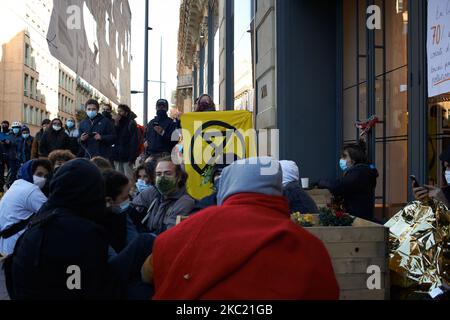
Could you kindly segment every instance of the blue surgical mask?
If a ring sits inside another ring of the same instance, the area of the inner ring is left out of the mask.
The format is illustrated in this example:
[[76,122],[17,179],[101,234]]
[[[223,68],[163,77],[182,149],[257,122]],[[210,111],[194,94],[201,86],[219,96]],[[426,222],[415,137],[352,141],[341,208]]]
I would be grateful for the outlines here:
[[345,172],[346,171],[347,171],[349,167],[348,166],[347,161],[343,159],[340,159],[339,165],[340,165],[341,170]]
[[118,206],[116,206],[112,207],[112,211],[117,214],[119,214],[123,213],[128,210],[128,209],[130,206],[130,200],[126,200]]
[[30,137],[30,134],[22,134],[23,139],[26,139]]
[[141,193],[151,187],[149,186],[151,185],[146,184],[146,182],[144,180],[140,179],[136,182],[136,187],[139,193]]
[[88,117],[91,119],[95,118],[98,114],[98,111],[88,111],[86,112]]
[[67,121],[66,124],[67,128],[72,129],[74,126],[75,125],[73,121]]
[[20,129],[18,128],[13,128],[12,130],[15,135],[16,133],[16,135],[20,133]]

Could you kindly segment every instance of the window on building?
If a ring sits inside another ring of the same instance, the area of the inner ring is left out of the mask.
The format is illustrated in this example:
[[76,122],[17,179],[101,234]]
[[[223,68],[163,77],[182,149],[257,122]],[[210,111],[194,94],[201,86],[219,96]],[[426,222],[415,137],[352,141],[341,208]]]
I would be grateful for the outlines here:
[[41,125],[43,119],[42,118],[42,111],[41,113],[40,109],[37,109],[37,114],[36,125],[39,126]]
[[25,65],[30,66],[30,62],[31,52],[29,44],[25,44],[25,52],[24,63]]
[[[369,31],[366,26],[366,9],[367,2],[363,0],[343,0],[343,62],[344,66],[343,89],[343,130],[344,144],[353,143],[359,139],[360,132],[355,126],[356,120],[364,120],[373,115],[377,115],[384,123],[378,124],[373,132],[375,144],[374,149],[370,150],[372,161],[379,172],[376,193],[376,213],[379,218],[388,218],[394,214],[407,202],[409,185],[407,173],[408,169],[408,95],[407,91],[408,77],[408,56],[407,51],[408,31],[408,0],[404,0],[401,8],[393,1],[376,0],[375,4],[382,8],[382,14],[385,18],[385,23],[380,31],[376,29],[374,43],[371,43],[369,56],[375,56],[375,69],[367,76],[369,62],[367,56],[367,35]],[[368,95],[368,77],[375,79],[374,86],[374,95]],[[369,110],[368,98],[375,102],[374,111]]]
[[234,1],[234,97],[235,109],[242,110],[253,110],[253,92],[254,88],[253,73],[253,43],[252,38],[253,8],[253,0],[240,0],[238,1]]
[[26,103],[25,105],[24,103],[22,113],[22,118],[24,123],[28,123],[27,115],[27,111],[28,107]]
[[30,93],[29,90],[29,77],[26,73],[24,76],[24,96],[28,97]]
[[35,95],[35,80],[32,76],[30,82],[30,98],[34,99]]
[[35,111],[34,107],[30,106],[29,107],[28,123],[30,124],[33,125],[35,124],[34,113],[34,109]]

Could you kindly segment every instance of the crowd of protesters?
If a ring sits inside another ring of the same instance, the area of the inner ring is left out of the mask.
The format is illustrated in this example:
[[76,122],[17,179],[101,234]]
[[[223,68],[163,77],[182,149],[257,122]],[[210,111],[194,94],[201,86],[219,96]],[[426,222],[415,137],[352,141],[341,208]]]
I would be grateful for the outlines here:
[[[328,253],[320,241],[290,221],[290,214],[296,210],[316,212],[317,206],[300,187],[298,169],[296,163],[269,159],[239,159],[233,154],[234,162],[215,166],[212,175],[213,195],[197,202],[186,191],[188,177],[183,167],[170,156],[178,142],[176,138],[181,122],[168,116],[169,104],[165,99],[156,103],[157,115],[142,132],[130,107],[120,104],[116,116],[109,104],[101,108],[97,100],[89,100],[85,105],[87,117],[78,124],[74,118],[69,118],[64,125],[60,119],[44,120],[40,131],[33,138],[28,128],[15,121],[10,130],[8,121],[2,122],[1,135],[2,168],[8,168],[7,181],[3,181],[5,193],[0,201],[0,251],[9,298],[17,300],[82,299],[338,299],[339,290]],[[214,112],[215,108],[212,98],[204,94],[196,101],[195,112]],[[71,288],[68,278],[78,267],[82,273],[78,284],[76,278]],[[266,164],[277,169],[275,174],[267,176],[260,172]]]

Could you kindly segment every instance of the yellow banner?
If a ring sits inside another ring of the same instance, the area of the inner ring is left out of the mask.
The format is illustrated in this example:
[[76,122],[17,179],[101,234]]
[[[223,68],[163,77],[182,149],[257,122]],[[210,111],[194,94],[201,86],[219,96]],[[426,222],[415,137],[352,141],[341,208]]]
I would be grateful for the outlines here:
[[185,168],[188,175],[187,190],[190,195],[196,199],[201,199],[212,194],[213,190],[211,183],[207,182],[205,178],[213,165],[217,163],[225,163],[230,164],[233,160],[229,155],[234,155],[240,159],[257,156],[256,145],[256,135],[253,129],[253,120],[252,113],[245,111],[225,111],[223,112],[210,112],[188,113],[184,114],[181,118],[181,122],[183,130],[183,143]]

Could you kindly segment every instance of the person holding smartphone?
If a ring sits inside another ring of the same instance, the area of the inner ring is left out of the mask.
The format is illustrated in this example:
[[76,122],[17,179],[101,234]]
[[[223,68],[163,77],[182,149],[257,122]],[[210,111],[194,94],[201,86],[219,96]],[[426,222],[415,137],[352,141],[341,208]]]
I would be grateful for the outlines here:
[[169,106],[168,101],[164,99],[159,99],[156,104],[157,115],[154,119],[150,121],[146,128],[145,141],[146,156],[154,156],[158,157],[164,154],[170,154],[178,142],[179,141],[173,141],[172,136],[174,132],[178,129],[177,124],[168,116]]
[[416,179],[412,179],[412,188],[414,196],[416,200],[423,201],[429,198],[438,200],[444,203],[448,207],[450,207],[450,148],[448,148],[438,157],[441,161],[443,166],[444,186],[440,187],[428,185],[421,186]]

